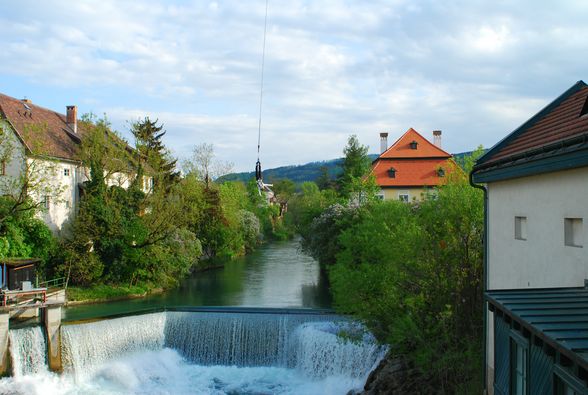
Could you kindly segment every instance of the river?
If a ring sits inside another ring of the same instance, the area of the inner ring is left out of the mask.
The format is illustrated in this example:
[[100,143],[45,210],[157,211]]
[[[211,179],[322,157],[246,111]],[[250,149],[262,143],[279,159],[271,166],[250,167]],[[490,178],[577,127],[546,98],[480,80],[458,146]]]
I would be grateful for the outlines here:
[[[42,325],[10,329],[10,352],[13,377],[0,379],[0,394],[68,395],[95,394],[198,394],[207,395],[268,394],[342,395],[362,387],[369,373],[386,353],[388,347],[380,345],[360,324],[326,310],[331,304],[327,286],[315,260],[301,252],[297,240],[266,244],[251,255],[226,262],[224,268],[194,274],[180,283],[179,288],[145,298],[70,307],[64,310],[65,324],[61,326],[61,357],[64,371],[61,375],[49,371],[46,358],[47,342]],[[112,315],[118,317],[99,320],[83,320]],[[219,308],[205,308],[201,306],[219,306]]]
[[63,319],[69,321],[119,314],[160,307],[191,306],[230,306],[331,308],[331,300],[325,278],[321,273],[317,262],[311,257],[303,253],[297,240],[290,240],[265,244],[251,254],[224,262],[224,267],[196,273],[181,282],[180,286],[161,294],[155,294],[141,298],[102,303],[74,306],[63,309]]

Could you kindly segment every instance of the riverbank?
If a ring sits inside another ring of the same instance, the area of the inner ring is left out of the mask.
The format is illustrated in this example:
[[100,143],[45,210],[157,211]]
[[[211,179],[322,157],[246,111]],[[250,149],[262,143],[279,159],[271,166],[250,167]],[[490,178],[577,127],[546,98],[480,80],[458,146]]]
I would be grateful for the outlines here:
[[[159,287],[149,284],[142,284],[130,286],[105,284],[99,284],[86,287],[78,287],[80,286],[68,287],[66,290],[67,301],[66,306],[71,306],[119,301],[129,299],[133,299],[144,298],[150,295],[163,293],[172,288]],[[197,273],[203,273],[208,271],[221,269],[225,267],[225,263],[221,263],[214,261],[209,264],[193,270],[187,278]]]
[[145,297],[149,294],[160,293],[164,292],[164,288],[159,288],[144,286],[118,286],[101,284],[89,287],[69,287],[66,291],[67,301],[66,306],[71,306],[83,304],[101,303],[106,302]]

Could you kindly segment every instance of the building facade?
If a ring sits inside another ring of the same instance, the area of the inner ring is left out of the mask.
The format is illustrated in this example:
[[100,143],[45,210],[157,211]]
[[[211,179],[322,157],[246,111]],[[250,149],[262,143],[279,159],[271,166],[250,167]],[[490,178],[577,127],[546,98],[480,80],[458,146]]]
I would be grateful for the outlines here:
[[486,386],[489,394],[588,394],[588,388],[588,236],[585,223],[588,219],[588,86],[580,81],[496,145],[478,160],[472,172],[472,182],[486,185],[486,231],[485,290],[488,309],[485,317],[486,349]]
[[422,200],[428,194],[433,192],[433,188],[444,184],[448,174],[457,168],[450,154],[441,149],[441,131],[433,131],[435,144],[430,142],[415,130],[410,127],[395,143],[388,147],[387,142],[388,133],[380,133],[381,155],[372,162],[372,171],[380,188],[379,197],[384,200],[398,200],[409,202]]
[[[91,129],[90,125],[78,123],[76,106],[67,106],[65,115],[36,105],[27,99],[20,100],[0,94],[0,194],[16,197],[25,189],[32,200],[43,208],[40,215],[53,232],[59,231],[65,222],[75,214],[80,199],[82,183],[89,179],[89,170],[82,165],[80,158],[81,142]],[[116,172],[107,179],[108,185],[117,185],[127,188],[134,176],[124,172]],[[147,176],[143,183],[145,192],[153,185]]]

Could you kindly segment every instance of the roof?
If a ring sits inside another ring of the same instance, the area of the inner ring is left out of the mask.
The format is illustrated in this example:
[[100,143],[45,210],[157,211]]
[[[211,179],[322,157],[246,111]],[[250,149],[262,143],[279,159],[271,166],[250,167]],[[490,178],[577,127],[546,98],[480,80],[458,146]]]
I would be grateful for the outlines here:
[[41,259],[37,258],[6,258],[0,260],[0,264],[5,264],[6,266],[13,267],[18,267],[22,266],[35,264],[41,262]]
[[24,101],[0,94],[0,115],[9,122],[29,152],[35,155],[41,155],[70,160],[78,160],[79,146],[85,131],[82,123],[78,122],[77,134],[67,125],[65,115],[56,112]]
[[[400,138],[376,159],[415,158],[448,158],[452,155],[433,144],[412,128],[409,128]],[[412,149],[410,145],[413,141],[417,142],[417,149]]]
[[[446,178],[438,176],[438,169],[443,168],[447,174],[457,167],[450,154],[430,142],[411,127],[393,144],[377,158],[373,161],[372,172],[376,178],[376,183],[381,187],[402,187],[435,186],[444,184]],[[388,172],[392,167],[395,171],[395,177],[391,178]],[[413,142],[417,143],[417,149],[410,148]]]
[[588,370],[588,288],[558,288],[556,289],[528,289],[487,291],[487,299],[491,304],[516,321],[533,334],[562,354],[584,368]]
[[[376,183],[382,187],[398,187],[435,186],[440,185],[445,183],[446,178],[438,176],[438,169],[443,168],[448,174],[456,165],[451,159],[406,159],[404,160],[375,160],[372,171],[376,178]],[[395,171],[395,177],[391,178],[387,172],[393,167]]]
[[[483,182],[560,170],[588,165],[588,147],[582,144],[588,141],[588,115],[584,114],[588,105],[588,86],[582,81],[578,81],[555,100],[498,143],[477,161],[473,171],[476,181]],[[580,161],[571,162],[569,157],[563,157],[581,151],[586,151],[581,155],[571,155]],[[508,168],[516,168],[522,171],[506,170]],[[553,159],[559,157],[566,160]]]

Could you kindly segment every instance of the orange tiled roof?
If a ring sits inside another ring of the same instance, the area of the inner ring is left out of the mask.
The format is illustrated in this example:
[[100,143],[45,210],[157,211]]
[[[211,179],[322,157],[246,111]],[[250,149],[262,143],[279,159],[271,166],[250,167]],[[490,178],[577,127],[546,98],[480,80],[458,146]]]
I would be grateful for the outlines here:
[[[451,159],[437,158],[439,159],[416,159],[394,160],[381,160],[374,163],[372,171],[376,178],[376,183],[381,187],[407,187],[430,186],[436,186],[444,184],[448,174],[457,166]],[[395,177],[391,178],[388,173],[390,167],[395,169]],[[443,168],[445,172],[445,177],[440,177],[437,172],[439,168]]]
[[[448,158],[452,155],[433,144],[412,128],[410,128],[376,160],[383,158],[425,158],[423,157]],[[415,140],[418,144],[416,150],[411,149],[410,145]]]
[[79,146],[85,131],[82,123],[78,121],[78,127],[77,134],[67,125],[65,115],[56,112],[24,101],[0,94],[0,113],[12,126],[20,139],[25,145],[30,153],[71,160],[78,160]]
[[[376,183],[382,187],[404,187],[435,186],[443,184],[446,178],[438,176],[438,169],[443,168],[447,175],[457,167],[450,154],[430,142],[415,130],[411,128],[373,162],[372,171],[376,178]],[[388,172],[391,167],[395,169],[395,177],[391,178]],[[412,149],[411,144],[414,140],[417,144],[417,149]]]

